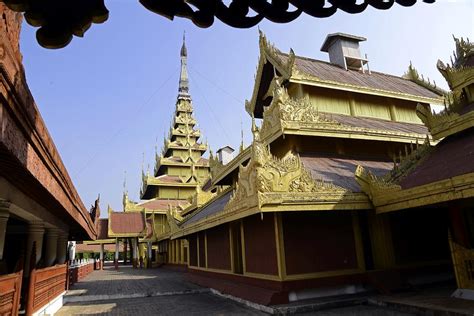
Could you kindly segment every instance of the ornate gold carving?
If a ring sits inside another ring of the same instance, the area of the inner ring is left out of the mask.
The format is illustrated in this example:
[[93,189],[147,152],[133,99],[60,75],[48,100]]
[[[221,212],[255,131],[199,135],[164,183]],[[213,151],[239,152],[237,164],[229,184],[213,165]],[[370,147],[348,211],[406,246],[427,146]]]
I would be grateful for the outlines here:
[[398,163],[396,157],[394,157],[394,168],[382,177],[378,177],[374,175],[368,170],[359,165],[356,169],[355,174],[356,181],[358,182],[362,189],[372,200],[377,196],[381,194],[390,194],[390,192],[399,191],[401,190],[399,183],[401,179],[411,172],[432,150],[428,135],[423,144],[416,143],[416,149],[412,143],[409,149],[406,145],[404,155],[401,151],[399,154]]
[[299,156],[291,152],[287,153],[282,159],[273,156],[270,151],[268,146],[260,139],[260,133],[253,120],[253,125],[252,130],[254,137],[251,149],[251,158],[247,166],[240,166],[238,179],[232,196],[225,209],[237,208],[238,204],[245,204],[245,200],[257,200],[260,207],[265,198],[260,194],[271,193],[322,193],[320,192],[344,193],[349,192],[345,189],[320,180],[315,180],[311,175],[304,167]]
[[257,96],[261,81],[263,69],[264,65],[269,62],[278,69],[281,74],[283,79],[289,79],[292,75],[294,67],[295,59],[296,58],[293,50],[291,48],[289,54],[285,57],[283,57],[283,53],[277,49],[274,45],[269,42],[263,32],[259,30],[259,39],[260,55],[255,77],[255,84],[253,92],[252,97],[250,101],[246,100],[245,105],[246,110],[251,116],[254,111],[257,100]]
[[390,192],[402,190],[399,185],[389,182],[386,178],[382,177],[381,178],[377,177],[363,167],[358,165],[355,172],[355,176],[356,180],[359,184],[364,192],[368,195],[371,200],[376,196],[382,192],[386,194]]
[[170,229],[170,233],[172,234],[178,231],[179,229],[179,227],[176,221],[176,220],[181,221],[182,221],[182,218],[178,213],[176,209],[173,209],[173,207],[169,206],[166,215],[168,224]]
[[452,259],[458,288],[463,289],[474,289],[474,250],[466,248],[461,245],[457,243],[453,240],[450,232],[449,231],[448,236]]
[[209,164],[211,176],[211,178],[215,179],[216,175],[220,173],[224,168],[224,166],[218,159],[216,155],[215,157],[211,149],[210,151],[209,158]]
[[192,112],[193,110],[193,108],[190,102],[181,100],[178,102],[176,107],[178,112]]
[[446,94],[446,91],[445,91],[437,86],[435,81],[431,82],[429,78],[428,77],[426,81],[423,75],[420,75],[416,69],[412,64],[411,61],[408,68],[408,69],[403,76],[404,78],[412,81],[420,85],[437,94],[442,95]]
[[334,127],[341,127],[340,123],[327,117],[323,114],[319,113],[316,107],[312,105],[308,97],[296,99],[290,97],[286,88],[280,83],[282,82],[281,78],[275,77],[272,81],[267,95],[271,93],[273,97],[271,104],[266,108],[264,109],[261,133],[264,138],[270,134],[274,130],[275,126],[279,126],[282,130],[288,125],[287,122],[297,122],[301,124],[315,124]]

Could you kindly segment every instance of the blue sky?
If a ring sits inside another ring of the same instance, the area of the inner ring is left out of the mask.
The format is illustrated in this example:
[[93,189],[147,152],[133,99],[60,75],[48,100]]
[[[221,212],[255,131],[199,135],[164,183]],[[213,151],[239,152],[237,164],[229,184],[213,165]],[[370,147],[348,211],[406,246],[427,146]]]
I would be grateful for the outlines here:
[[[244,108],[244,101],[251,97],[258,58],[258,28],[234,29],[216,21],[209,29],[200,29],[182,17],[171,21],[148,11],[135,0],[108,0],[106,4],[110,12],[109,20],[104,24],[93,25],[83,38],[76,38],[65,48],[58,50],[42,49],[35,40],[36,29],[24,23],[22,31],[21,46],[28,83],[43,117],[84,204],[89,207],[100,192],[103,214],[108,203],[116,210],[122,210],[121,203],[125,170],[129,195],[134,201],[139,199],[142,160],[153,169],[155,146],[161,148],[164,134],[168,131],[176,100],[179,72],[179,54],[183,31],[186,31],[191,93],[199,126],[213,150],[228,144],[238,149],[242,124],[246,145],[250,142],[250,118]],[[437,0],[436,4],[426,4],[420,1],[414,6],[407,8],[395,5],[388,12],[369,8],[361,14],[354,15],[338,12],[330,18],[318,19],[303,15],[295,21],[285,24],[276,24],[265,21],[258,26],[279,49],[287,53],[292,47],[297,55],[328,60],[328,55],[318,51],[327,33],[342,32],[363,36],[369,40],[361,44],[361,51],[369,55],[370,69],[402,76],[410,61],[418,70],[441,86],[447,87],[435,66],[438,59],[448,62],[454,48],[453,35],[474,38],[474,0]]]

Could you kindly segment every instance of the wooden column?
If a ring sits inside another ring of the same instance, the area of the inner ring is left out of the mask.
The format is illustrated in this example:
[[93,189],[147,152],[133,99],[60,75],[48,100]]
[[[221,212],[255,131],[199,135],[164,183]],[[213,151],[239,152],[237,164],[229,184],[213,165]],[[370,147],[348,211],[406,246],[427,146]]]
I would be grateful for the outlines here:
[[150,268],[152,267],[152,242],[147,242],[147,267]]
[[36,259],[34,263],[32,263],[36,265],[42,257],[42,250],[44,230],[44,226],[42,221],[33,221],[28,224],[28,231],[25,260],[25,276],[29,276],[30,266],[30,262],[29,257],[30,259],[32,254],[33,244],[36,244],[35,250],[36,249],[35,253]]
[[128,255],[128,244],[129,242],[127,238],[125,238],[123,242],[124,244],[124,265],[126,265],[128,261],[127,259]]
[[46,267],[52,266],[55,262],[57,258],[57,250],[59,233],[59,229],[55,228],[48,228],[46,229],[45,240],[45,245],[46,247],[45,252],[45,256],[44,260]]
[[57,263],[62,264],[66,262],[67,249],[68,243],[68,233],[60,230],[59,235],[57,241]]
[[7,206],[2,204],[0,204],[0,261],[3,260],[3,254],[5,241],[6,235],[6,229],[9,216],[9,211]]
[[104,244],[100,244],[100,270],[103,270],[104,260]]
[[119,251],[119,243],[118,238],[116,238],[115,249],[115,269],[118,269]]
[[138,239],[134,238],[132,240],[132,256],[133,260],[132,265],[133,263],[133,268],[137,268],[138,263],[137,250],[137,240]]

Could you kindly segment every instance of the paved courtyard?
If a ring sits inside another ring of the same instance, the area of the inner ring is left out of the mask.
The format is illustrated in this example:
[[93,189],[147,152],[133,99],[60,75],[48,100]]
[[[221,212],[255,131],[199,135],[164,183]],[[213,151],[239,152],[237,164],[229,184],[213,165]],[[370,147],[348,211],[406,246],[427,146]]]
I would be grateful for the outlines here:
[[[108,266],[104,271],[95,271],[81,281],[72,286],[65,297],[65,304],[56,315],[155,315],[265,315],[265,313],[234,301],[212,293],[209,289],[203,288],[191,283],[186,280],[186,273],[161,268],[157,269],[133,269],[129,267],[121,267],[118,271]],[[353,306],[338,305],[342,307],[326,310],[312,309],[308,311],[298,310],[305,315],[331,316],[336,315],[349,315],[374,316],[378,315],[399,316],[406,316],[418,314],[423,314],[428,310],[473,315],[472,302],[455,300],[449,298],[450,288],[435,292],[410,293],[384,297],[375,297],[371,299],[376,303],[370,306],[365,303]],[[454,306],[443,306],[449,303]],[[301,302],[302,306],[309,302]],[[396,311],[401,309],[407,312]],[[277,307],[282,312],[281,306]]]

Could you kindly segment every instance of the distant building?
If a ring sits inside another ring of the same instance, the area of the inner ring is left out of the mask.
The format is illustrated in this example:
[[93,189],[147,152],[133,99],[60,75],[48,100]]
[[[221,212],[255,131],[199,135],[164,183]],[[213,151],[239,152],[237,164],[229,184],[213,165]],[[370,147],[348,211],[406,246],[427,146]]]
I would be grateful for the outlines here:
[[[123,250],[126,255],[131,248],[132,265],[137,266],[141,260],[145,261],[149,268],[153,265],[167,263],[186,265],[188,261],[188,245],[185,239],[169,241],[171,226],[175,226],[186,212],[188,207],[201,205],[202,195],[207,197],[208,193],[203,193],[200,189],[209,178],[209,161],[201,156],[207,151],[207,144],[200,143],[201,131],[196,127],[197,122],[193,115],[193,109],[191,96],[189,92],[189,84],[187,68],[187,49],[183,38],[183,44],[180,51],[181,67],[178,92],[175,113],[168,136],[164,141],[161,153],[156,153],[156,162],[153,175],[142,170],[142,187],[139,195],[143,201],[138,203],[129,200],[128,193],[124,190],[123,201],[123,212],[116,212],[109,208],[108,213],[108,219],[100,219],[98,240],[86,242],[88,244],[116,244],[116,262],[119,257],[119,242],[123,243]],[[192,198],[199,191],[199,199]],[[103,246],[100,254],[103,259]]]

